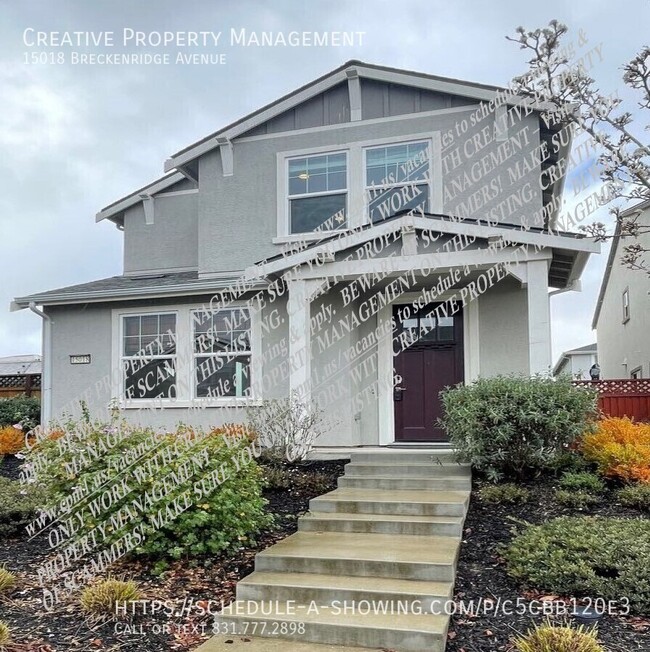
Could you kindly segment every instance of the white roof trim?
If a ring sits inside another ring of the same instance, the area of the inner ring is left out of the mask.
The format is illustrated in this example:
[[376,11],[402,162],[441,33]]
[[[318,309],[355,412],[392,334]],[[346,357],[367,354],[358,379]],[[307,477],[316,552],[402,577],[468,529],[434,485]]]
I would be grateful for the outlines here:
[[[508,89],[491,89],[479,84],[450,79],[433,78],[412,72],[379,68],[354,61],[344,68],[336,71],[296,93],[291,94],[283,101],[273,104],[266,109],[256,113],[247,119],[217,133],[212,137],[166,160],[164,166],[166,172],[179,168],[200,156],[218,147],[217,136],[233,139],[242,134],[327,90],[332,87],[347,80],[348,71],[355,71],[359,77],[409,86],[466,97],[481,101],[492,101],[499,92],[505,93]],[[508,92],[508,105],[528,105],[538,110],[551,106],[513,96]]]
[[[133,288],[123,288],[103,290],[94,290],[42,295],[37,294],[25,297],[16,298],[10,305],[10,311],[16,311],[28,307],[29,303],[33,302],[39,305],[54,305],[87,303],[123,300],[134,300],[142,298],[208,294],[215,291],[220,291],[235,287],[235,283],[215,283],[214,279],[210,280],[206,279],[203,283],[197,282],[174,285]],[[263,289],[268,285],[264,282],[250,283],[246,291],[251,291]]]
[[338,238],[328,240],[321,245],[309,248],[286,257],[246,268],[246,278],[256,278],[280,272],[285,269],[303,264],[320,256],[330,256],[337,252],[345,250],[372,239],[401,230],[411,228],[446,233],[452,235],[460,234],[474,236],[484,239],[496,237],[516,243],[537,245],[541,247],[587,253],[600,253],[600,243],[588,238],[576,238],[501,227],[497,227],[432,218],[416,217],[412,215],[405,215],[399,218],[357,231],[352,231]]
[[96,222],[108,219],[122,212],[128,208],[143,201],[142,194],[153,195],[187,178],[178,171],[172,174],[161,178],[120,200],[114,204],[99,211],[96,215]]

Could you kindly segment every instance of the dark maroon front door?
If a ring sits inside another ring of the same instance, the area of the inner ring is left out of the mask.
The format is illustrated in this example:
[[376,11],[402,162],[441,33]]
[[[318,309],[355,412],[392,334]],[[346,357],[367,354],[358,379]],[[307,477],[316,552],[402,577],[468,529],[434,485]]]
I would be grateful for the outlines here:
[[394,340],[394,367],[395,387],[393,396],[395,420],[395,440],[406,442],[437,442],[447,440],[444,431],[437,424],[437,419],[443,415],[439,393],[447,386],[454,385],[463,381],[463,327],[461,310],[446,317],[440,310],[436,313],[437,304],[430,304],[415,314],[411,306],[395,306],[393,314],[397,325]]

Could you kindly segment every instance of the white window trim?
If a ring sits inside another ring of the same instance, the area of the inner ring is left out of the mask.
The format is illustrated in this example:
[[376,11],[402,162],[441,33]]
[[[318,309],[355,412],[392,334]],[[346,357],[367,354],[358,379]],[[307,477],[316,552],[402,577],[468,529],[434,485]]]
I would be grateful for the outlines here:
[[[112,309],[112,333],[111,360],[113,367],[117,372],[112,374],[112,396],[117,398],[118,406],[122,409],[220,407],[246,407],[260,404],[263,397],[254,395],[247,397],[195,397],[193,374],[194,356],[192,330],[192,311],[205,309],[205,304],[190,303],[181,304]],[[176,358],[177,398],[125,399],[122,368],[123,324],[123,316],[176,313],[176,327],[177,349]],[[254,306],[245,301],[234,301],[227,307],[231,308],[248,307],[251,321],[251,377],[250,384],[252,391],[261,386],[262,370],[262,346],[261,315]]]
[[[622,321],[623,324],[627,323],[630,319],[630,312],[631,314],[630,305],[630,298],[629,287],[626,287],[623,291],[621,296],[623,316]],[[626,298],[627,300],[627,306],[626,303]]]
[[371,147],[429,140],[431,144],[429,203],[430,211],[435,214],[442,214],[442,182],[441,137],[439,129],[426,132],[419,132],[382,138],[349,142],[346,147],[337,148],[332,145],[283,151],[276,153],[277,236],[272,240],[276,244],[280,244],[306,240],[317,240],[333,235],[344,233],[346,229],[300,234],[290,234],[289,229],[288,178],[288,159],[331,153],[347,153],[347,212],[347,229],[359,228],[368,223],[365,195],[365,157],[364,150]]
[[[218,353],[206,352],[197,354],[194,350],[194,321],[192,316],[194,312],[210,312],[202,308],[190,308],[189,313],[190,322],[189,328],[191,343],[191,377],[190,394],[192,402],[201,401],[210,401],[212,397],[200,397],[196,395],[196,380],[194,376],[194,365],[197,357],[226,357],[230,353],[240,355],[245,355],[250,357],[250,362],[249,366],[251,375],[250,382],[251,392],[253,388],[253,344],[252,311],[250,307],[246,305],[241,305],[237,306],[231,304],[219,310],[237,310],[243,308],[248,310],[251,325],[250,340],[250,351]],[[224,398],[240,402],[244,400],[251,400],[253,396],[249,397],[223,397],[217,400]],[[212,398],[213,402],[216,399]]]
[[[295,241],[299,239],[319,239],[335,234],[347,231],[350,225],[349,221],[351,212],[350,193],[351,180],[350,175],[350,154],[347,148],[334,148],[327,146],[277,154],[278,180],[278,237],[282,242]],[[301,233],[290,233],[290,196],[288,190],[288,176],[289,161],[298,158],[307,158],[313,156],[324,155],[328,154],[344,154],[346,159],[346,190],[326,191],[319,193],[307,194],[303,197],[322,196],[330,194],[346,194],[346,213],[347,227],[340,229]]]
[[[367,152],[372,149],[394,145],[424,143],[426,143],[430,153],[429,160],[429,176],[427,184],[429,193],[428,200],[429,212],[432,208],[433,204],[434,190],[433,178],[434,138],[430,135],[420,139],[404,141],[403,140],[380,143],[364,146],[362,150],[363,190],[363,196],[364,204],[363,209],[364,223],[370,223],[369,204],[367,191],[370,187],[367,184]],[[407,186],[412,185],[424,185],[424,183],[410,182],[396,182],[392,184],[385,184],[372,187],[379,189],[387,189]]]
[[[383,334],[378,343],[378,377],[379,381],[377,407],[378,413],[378,442],[380,446],[395,443],[395,422],[393,392],[394,356],[393,351],[393,330],[387,326],[391,323],[393,306],[411,304],[422,296],[417,292],[406,292],[391,303],[380,309],[377,315],[377,327]],[[470,384],[479,378],[480,370],[480,338],[479,315],[479,298],[474,298],[463,307],[463,354],[464,384]],[[435,302],[443,302],[455,296],[453,292],[445,292],[436,297]]]

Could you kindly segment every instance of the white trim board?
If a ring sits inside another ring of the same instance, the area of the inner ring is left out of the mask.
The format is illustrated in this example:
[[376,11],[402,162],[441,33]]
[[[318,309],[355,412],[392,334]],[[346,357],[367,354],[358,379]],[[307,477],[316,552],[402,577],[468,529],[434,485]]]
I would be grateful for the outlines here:
[[[261,396],[241,397],[201,398],[195,396],[192,367],[194,359],[192,336],[192,311],[206,309],[203,304],[175,304],[156,306],[120,308],[111,310],[111,349],[110,356],[112,369],[118,370],[118,374],[111,374],[111,395],[117,398],[119,407],[123,409],[172,408],[193,408],[246,407],[259,404]],[[176,372],[179,398],[173,399],[144,399],[128,400],[123,397],[123,380],[121,370],[121,361],[123,316],[148,314],[176,314],[177,360]],[[251,326],[251,388],[262,379],[262,344],[261,313],[257,311],[246,301],[233,301],[227,308],[248,307],[250,312]]]
[[[378,343],[378,390],[377,394],[378,428],[378,445],[383,446],[395,443],[394,403],[392,394],[394,362],[392,338],[393,334],[390,329],[385,327],[392,317],[393,306],[409,304],[421,297],[419,292],[405,293],[389,305],[382,307],[377,314],[377,327],[383,334]],[[464,383],[469,383],[477,379],[480,371],[479,314],[478,299],[471,300],[463,312],[463,349]],[[436,302],[442,302],[454,296],[453,292],[441,293]]]

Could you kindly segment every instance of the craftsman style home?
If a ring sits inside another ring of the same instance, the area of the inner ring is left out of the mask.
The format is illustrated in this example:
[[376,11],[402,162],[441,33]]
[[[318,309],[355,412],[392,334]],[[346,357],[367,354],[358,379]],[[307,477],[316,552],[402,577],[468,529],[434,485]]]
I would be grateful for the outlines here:
[[328,425],[320,446],[360,446],[442,441],[439,392],[444,387],[498,374],[551,373],[549,289],[574,289],[590,254],[599,251],[594,241],[564,231],[561,212],[564,175],[554,166],[570,148],[570,139],[545,121],[539,106],[491,86],[351,61],[174,154],[164,165],[166,175],[99,211],[96,221],[113,223],[124,234],[124,272],[119,276],[15,299],[14,309],[31,308],[43,317],[43,387],[45,420],[78,410],[81,399],[95,412],[116,401],[130,419],[159,427],[184,421],[208,426],[241,419],[242,412],[266,399],[294,396],[305,405],[318,402]]

